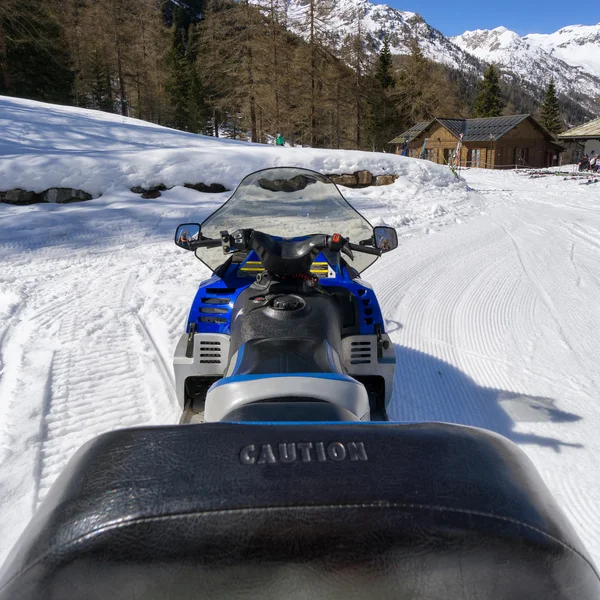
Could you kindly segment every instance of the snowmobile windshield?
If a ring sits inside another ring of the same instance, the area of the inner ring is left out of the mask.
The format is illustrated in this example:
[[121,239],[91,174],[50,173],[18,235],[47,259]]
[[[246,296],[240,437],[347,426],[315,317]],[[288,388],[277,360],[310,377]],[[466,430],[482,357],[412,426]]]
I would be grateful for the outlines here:
[[[319,234],[331,235],[337,232],[356,244],[373,236],[373,229],[370,223],[355,210],[342,195],[337,187],[331,180],[319,173],[303,169],[286,167],[265,169],[246,176],[226,203],[201,224],[202,237],[219,239],[221,231],[225,230],[231,233],[238,229],[254,229],[273,236],[288,239]],[[220,248],[198,248],[195,255],[214,271],[227,259]],[[344,255],[344,260],[359,272],[363,271],[376,260],[376,256],[354,252],[354,260]]]

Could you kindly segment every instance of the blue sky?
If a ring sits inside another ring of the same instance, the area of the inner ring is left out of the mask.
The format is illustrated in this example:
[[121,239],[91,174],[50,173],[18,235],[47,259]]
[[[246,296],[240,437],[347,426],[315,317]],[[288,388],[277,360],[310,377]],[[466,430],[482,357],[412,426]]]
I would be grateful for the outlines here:
[[506,0],[481,2],[481,0],[386,0],[370,0],[380,4],[387,4],[398,9],[418,13],[431,25],[447,36],[458,35],[467,30],[482,29],[491,29],[503,25],[521,35],[529,33],[551,33],[567,25],[580,24],[592,25],[600,22],[600,6],[597,0],[589,2],[572,2],[559,4],[557,0],[547,0],[543,2],[539,0]]

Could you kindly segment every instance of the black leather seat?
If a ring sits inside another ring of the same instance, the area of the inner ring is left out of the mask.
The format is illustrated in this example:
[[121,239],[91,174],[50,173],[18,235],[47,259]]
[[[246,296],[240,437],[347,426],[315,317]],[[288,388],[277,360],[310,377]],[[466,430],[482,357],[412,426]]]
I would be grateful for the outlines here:
[[[260,421],[259,414],[264,415],[264,421],[339,421],[370,420],[369,396],[365,386],[345,373],[338,354],[326,340],[301,338],[294,339],[284,338],[278,339],[268,338],[251,340],[241,345],[236,354],[230,360],[230,366],[225,376],[210,387],[206,396],[204,418],[205,422],[230,421]],[[303,403],[314,402],[314,407],[293,406],[299,402]],[[274,402],[282,403],[279,408],[272,406]]]
[[247,342],[238,350],[238,361],[230,376],[257,374],[304,373],[344,373],[338,354],[324,339],[301,338],[282,338],[278,339],[270,338],[255,339]]
[[277,401],[270,401],[256,402],[244,405],[226,414],[221,420],[225,422],[319,422],[344,422],[359,421],[358,417],[350,411],[334,404],[317,400],[313,401],[303,397],[287,397]]
[[109,600],[270,599],[303,599],[594,600],[600,598],[600,580],[583,546],[524,453],[506,439],[478,429],[438,424],[258,425],[218,423],[115,431],[87,444],[69,463],[11,554],[0,575],[0,600]]

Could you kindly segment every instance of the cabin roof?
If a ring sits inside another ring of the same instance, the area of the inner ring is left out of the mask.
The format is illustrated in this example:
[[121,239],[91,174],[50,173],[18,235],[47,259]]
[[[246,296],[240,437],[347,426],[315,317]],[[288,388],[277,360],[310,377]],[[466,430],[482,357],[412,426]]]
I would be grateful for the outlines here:
[[458,138],[462,132],[464,142],[481,141],[497,141],[523,121],[529,118],[546,136],[552,138],[550,134],[545,130],[528,114],[483,118],[462,119],[448,118],[436,118],[429,121],[419,122],[399,136],[390,141],[391,144],[402,144],[408,137],[408,142],[412,141],[433,123],[438,122]]
[[559,139],[569,140],[570,139],[585,139],[592,138],[590,139],[600,138],[600,118],[599,118],[571,129],[558,135]]

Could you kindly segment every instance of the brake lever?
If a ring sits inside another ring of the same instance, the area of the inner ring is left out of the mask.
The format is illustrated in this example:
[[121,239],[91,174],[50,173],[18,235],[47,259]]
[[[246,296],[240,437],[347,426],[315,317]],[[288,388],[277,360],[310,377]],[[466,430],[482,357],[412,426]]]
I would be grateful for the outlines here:
[[347,242],[341,247],[341,252],[346,255],[352,260],[354,260],[354,255]]

